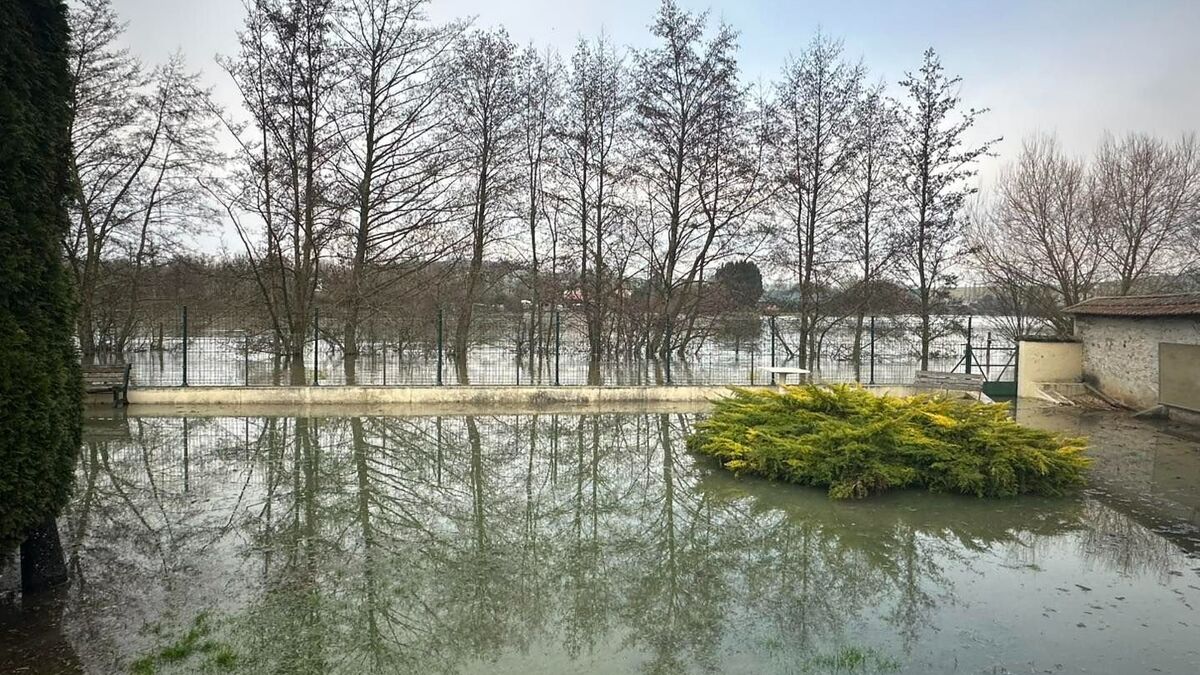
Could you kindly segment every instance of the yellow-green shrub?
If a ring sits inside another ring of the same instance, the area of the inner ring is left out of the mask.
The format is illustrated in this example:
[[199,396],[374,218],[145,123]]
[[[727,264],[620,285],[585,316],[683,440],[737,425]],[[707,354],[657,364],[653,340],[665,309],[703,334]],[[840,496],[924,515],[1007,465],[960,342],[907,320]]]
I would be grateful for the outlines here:
[[826,487],[833,498],[861,497],[895,488],[917,488],[981,496],[1009,496],[1021,494],[1057,495],[1082,484],[1089,459],[1082,455],[1085,442],[1018,425],[1009,415],[1005,406],[933,396],[876,396],[860,388],[803,386],[776,391],[734,390],[734,395],[718,402],[711,416],[699,422],[687,442],[690,450],[715,457],[729,470],[804,485]]

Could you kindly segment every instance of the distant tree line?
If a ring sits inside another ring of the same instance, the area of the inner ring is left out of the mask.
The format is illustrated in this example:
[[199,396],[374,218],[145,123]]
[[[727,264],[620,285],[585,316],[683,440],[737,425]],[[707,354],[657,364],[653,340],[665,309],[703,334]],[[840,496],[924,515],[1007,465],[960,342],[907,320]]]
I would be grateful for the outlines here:
[[570,55],[514,42],[503,28],[478,29],[465,22],[433,23],[425,14],[426,0],[248,0],[237,53],[218,59],[242,99],[238,110],[221,110],[178,55],[149,71],[121,45],[122,26],[107,0],[79,0],[71,13],[74,97],[73,230],[63,243],[80,298],[79,335],[85,358],[128,332],[151,291],[153,272],[175,258],[196,259],[183,242],[221,222],[237,234],[239,247],[215,266],[238,272],[287,353],[299,363],[317,302],[337,302],[347,357],[356,356],[364,320],[401,308],[440,307],[454,320],[449,349],[462,356],[479,306],[501,282],[530,302],[529,341],[546,340],[554,307],[578,306],[591,354],[688,352],[733,308],[754,309],[743,270],[717,275],[725,264],[750,264],[761,277],[786,280],[800,332],[779,338],[785,354],[810,363],[824,334],[849,320],[861,350],[867,315],[902,306],[918,317],[923,365],[933,342],[952,328],[953,290],[963,273],[976,270],[1015,304],[1001,309],[1059,323],[1055,308],[1033,304],[1041,292],[1060,308],[1111,277],[1125,292],[1180,261],[1182,209],[1157,205],[1189,178],[1152,191],[1152,216],[1131,192],[1143,170],[1166,171],[1138,145],[1158,146],[1165,157],[1189,153],[1146,138],[1107,142],[1078,199],[1105,216],[1093,271],[1065,293],[1061,282],[1002,245],[1020,210],[1020,167],[1002,183],[984,218],[974,210],[976,164],[994,143],[969,141],[982,110],[963,106],[959,79],[947,73],[932,48],[891,88],[845,54],[841,41],[819,33],[766,84],[750,84],[738,66],[738,35],[732,27],[664,0],[649,24],[653,46],[623,50],[603,35],[580,39]]

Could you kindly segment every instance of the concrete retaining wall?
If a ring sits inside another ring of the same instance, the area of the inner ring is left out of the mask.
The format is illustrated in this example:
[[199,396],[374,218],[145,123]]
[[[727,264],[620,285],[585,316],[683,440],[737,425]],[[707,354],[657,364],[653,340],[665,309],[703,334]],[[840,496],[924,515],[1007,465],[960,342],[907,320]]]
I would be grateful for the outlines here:
[[1042,383],[1076,383],[1082,381],[1082,345],[1078,342],[1063,342],[1021,341],[1018,346],[1019,351],[1017,369],[1018,378],[1017,387],[1018,398],[1037,398]]

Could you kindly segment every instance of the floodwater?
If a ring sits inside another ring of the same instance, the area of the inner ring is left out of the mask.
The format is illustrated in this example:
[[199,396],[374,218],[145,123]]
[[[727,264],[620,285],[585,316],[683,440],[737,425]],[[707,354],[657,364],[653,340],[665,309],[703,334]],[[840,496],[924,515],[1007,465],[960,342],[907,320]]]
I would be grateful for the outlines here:
[[[1119,475],[1137,464],[1110,447],[1100,448],[1096,484],[1078,496],[1060,499],[979,500],[910,492],[855,502],[831,502],[821,491],[734,477],[684,449],[693,413],[610,413],[501,416],[137,418],[90,421],[73,503],[59,523],[74,582],[68,588],[22,605],[0,605],[0,672],[573,673],[1200,673],[1200,558],[1194,508],[1200,451],[1195,441],[1144,425],[1132,438],[1159,443],[1148,462],[1168,462],[1129,489],[1152,496],[1141,502],[1121,498]],[[1075,430],[1100,424],[1101,436],[1127,440],[1099,422],[1045,415],[1043,419]]]

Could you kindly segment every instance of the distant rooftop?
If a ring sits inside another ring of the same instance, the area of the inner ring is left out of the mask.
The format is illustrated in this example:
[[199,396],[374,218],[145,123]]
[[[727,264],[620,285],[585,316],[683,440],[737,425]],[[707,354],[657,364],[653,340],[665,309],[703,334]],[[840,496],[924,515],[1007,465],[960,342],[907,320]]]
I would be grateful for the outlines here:
[[1200,293],[1182,293],[1176,294],[1095,297],[1067,308],[1065,312],[1078,315],[1125,317],[1165,317],[1200,316]]

